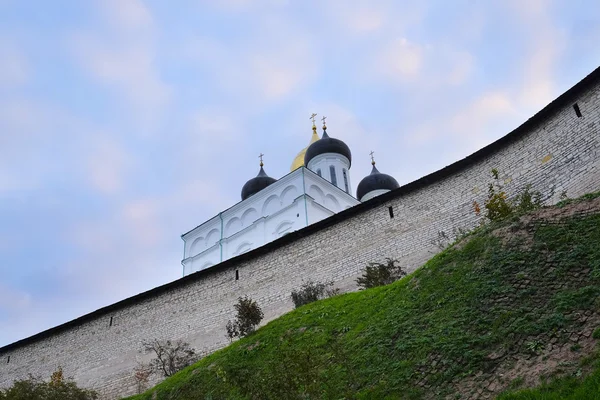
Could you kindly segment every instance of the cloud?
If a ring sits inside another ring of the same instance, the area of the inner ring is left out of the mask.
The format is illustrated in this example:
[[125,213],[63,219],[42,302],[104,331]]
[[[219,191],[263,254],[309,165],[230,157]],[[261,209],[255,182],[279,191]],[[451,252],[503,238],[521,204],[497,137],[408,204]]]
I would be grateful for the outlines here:
[[18,48],[15,44],[0,38],[0,66],[0,87],[10,87],[19,86],[25,84],[29,81],[31,73],[31,68],[25,56]]
[[211,0],[200,0],[200,4],[204,7],[209,7],[228,12],[238,12],[257,11],[265,8],[274,7],[279,7],[288,5],[291,1],[287,0],[221,0],[216,2]]
[[313,47],[316,39],[304,26],[300,26],[288,15],[275,12],[265,12],[259,23],[246,27],[248,36],[229,38],[223,40],[200,34],[185,38],[185,43],[179,46],[178,53],[202,69],[206,85],[219,97],[211,103],[236,108],[238,118],[245,114],[262,113],[271,106],[280,104],[285,101],[304,92],[319,76],[321,60],[313,55],[319,51]]
[[386,45],[381,51],[376,60],[377,69],[386,76],[393,81],[402,83],[408,81],[415,80],[418,76],[422,69],[423,61],[423,48],[415,43],[410,42],[405,38],[397,38]]
[[101,194],[108,195],[114,194],[122,189],[124,180],[127,178],[128,171],[132,164],[131,160],[134,156],[126,152],[122,145],[105,133],[103,134],[89,135],[86,141],[89,148],[88,152],[85,157],[87,165],[89,179],[88,182],[94,190]]
[[337,21],[339,26],[354,32],[362,34],[379,30],[383,27],[386,22],[386,12],[388,9],[387,4],[379,2],[375,3],[368,1],[355,1],[351,2],[343,1],[331,1],[325,6],[328,8],[330,17]]
[[117,99],[124,98],[138,111],[139,115],[149,117],[157,113],[161,114],[164,107],[169,103],[171,96],[171,88],[161,80],[152,49],[145,43],[138,44],[122,42],[118,43],[114,42],[108,43],[93,35],[79,34],[74,40],[75,53],[80,63],[88,73],[102,84],[111,86],[117,90]]
[[30,307],[32,303],[32,296],[28,293],[24,291],[14,289],[10,287],[0,283],[0,313],[9,314],[17,314]]
[[552,101],[556,94],[555,85],[555,70],[565,49],[565,33],[557,27],[552,17],[552,2],[544,0],[532,0],[525,3],[514,0],[507,3],[509,8],[524,25],[530,34],[525,49],[528,56],[524,63],[523,84],[519,100],[523,105],[532,109],[539,109]]
[[112,88],[115,92],[116,101],[124,99],[132,108],[139,121],[143,122],[143,131],[151,129],[163,115],[172,98],[172,88],[162,80],[157,58],[155,39],[155,29],[151,12],[138,0],[108,0],[101,3],[101,9],[105,18],[100,21],[100,26],[90,30],[78,32],[72,35],[70,43],[75,58],[84,71],[101,84]]
[[153,18],[151,13],[147,7],[139,0],[101,0],[101,8],[105,13],[109,21],[121,28],[130,29],[138,29],[146,27],[151,27],[153,23]]

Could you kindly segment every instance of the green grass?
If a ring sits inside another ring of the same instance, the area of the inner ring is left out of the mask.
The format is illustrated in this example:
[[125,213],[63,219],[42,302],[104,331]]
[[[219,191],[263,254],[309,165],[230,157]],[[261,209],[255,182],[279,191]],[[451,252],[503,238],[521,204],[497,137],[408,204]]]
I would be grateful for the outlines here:
[[556,379],[550,383],[546,383],[537,388],[522,390],[517,392],[504,394],[499,396],[497,400],[589,400],[600,399],[600,368],[597,367],[593,372],[583,380],[573,376]]
[[[529,354],[541,351],[555,338],[561,343],[568,341],[568,330],[579,326],[572,311],[598,310],[600,291],[600,215],[592,215],[582,218],[572,218],[561,223],[538,224],[532,227],[533,244],[527,248],[520,247],[518,239],[503,245],[501,238],[490,233],[494,229],[511,223],[514,231],[523,227],[513,221],[489,225],[475,232],[461,249],[450,248],[437,255],[417,271],[392,285],[338,296],[304,306],[271,322],[250,336],[210,355],[146,392],[130,399],[404,399],[439,398],[455,394],[459,382],[477,375],[492,376],[502,359],[490,354]],[[600,369],[582,381],[576,377],[555,381],[536,390],[503,395],[502,399],[532,399],[585,398],[599,389]]]

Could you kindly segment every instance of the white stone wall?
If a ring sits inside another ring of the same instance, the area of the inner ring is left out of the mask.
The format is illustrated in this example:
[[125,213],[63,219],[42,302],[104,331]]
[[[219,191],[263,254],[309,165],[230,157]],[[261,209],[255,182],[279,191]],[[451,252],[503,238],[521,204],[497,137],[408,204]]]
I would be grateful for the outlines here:
[[[382,195],[352,209],[267,245],[268,252],[260,250],[228,261],[220,266],[194,274],[151,293],[144,299],[115,305],[108,311],[101,311],[89,318],[41,339],[0,348],[0,386],[9,386],[13,379],[26,377],[28,373],[47,376],[59,365],[81,385],[99,390],[106,400],[133,393],[135,388],[132,370],[137,360],[145,358],[138,351],[142,339],[185,339],[199,350],[210,352],[227,344],[224,326],[234,313],[233,306],[238,296],[249,295],[263,307],[267,321],[293,309],[289,293],[300,286],[305,279],[332,280],[344,291],[356,290],[355,279],[368,262],[381,261],[386,257],[398,258],[409,269],[416,268],[433,255],[437,249],[432,243],[439,231],[451,232],[454,227],[470,228],[477,223],[472,207],[473,200],[483,201],[492,167],[499,170],[509,193],[527,184],[544,192],[555,186],[554,202],[564,189],[571,198],[600,188],[600,87],[597,83],[563,107],[547,116],[539,123],[485,156],[473,156],[472,162],[444,177],[430,176],[391,193]],[[570,105],[577,103],[583,115],[578,119]],[[395,217],[390,217],[390,207]],[[239,280],[234,279],[238,270]]]

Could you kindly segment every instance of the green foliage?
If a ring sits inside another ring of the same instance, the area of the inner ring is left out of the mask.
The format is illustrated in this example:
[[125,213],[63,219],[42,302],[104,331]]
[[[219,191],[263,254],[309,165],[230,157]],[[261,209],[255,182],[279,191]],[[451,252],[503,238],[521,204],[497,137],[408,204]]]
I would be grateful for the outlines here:
[[581,370],[579,370],[572,376],[560,378],[547,383],[542,384],[539,388],[522,390],[516,392],[508,393],[499,396],[497,400],[590,400],[600,398],[600,368],[596,368],[591,375],[582,380],[581,377]]
[[568,205],[592,200],[597,198],[600,197],[600,191],[596,191],[598,192],[594,192],[586,194],[578,198],[572,199],[566,197],[566,193],[565,192],[565,197],[563,200],[562,197],[560,202],[556,204],[557,207],[562,208]]
[[360,288],[367,289],[390,284],[404,277],[408,273],[400,266],[396,264],[400,261],[389,258],[386,258],[386,264],[378,263],[369,263],[361,277],[357,278],[356,282]]
[[[134,400],[189,399],[395,399],[456,398],[460,393],[453,393],[455,382],[481,374],[493,374],[503,360],[490,355],[501,354],[528,356],[537,353],[555,337],[560,343],[569,341],[566,333],[578,329],[580,323],[571,316],[594,307],[600,288],[600,280],[592,275],[591,266],[600,262],[600,215],[587,215],[551,224],[536,223],[527,228],[532,240],[526,248],[505,243],[488,229],[477,230],[463,246],[449,248],[434,257],[420,269],[392,284],[338,296],[305,305],[271,322],[251,335],[185,369]],[[582,381],[586,370],[582,368],[577,376],[550,383],[538,390],[504,399],[549,398],[594,398],[599,389],[600,371]],[[507,221],[496,223],[496,227],[509,226]]]
[[534,355],[538,354],[543,350],[545,346],[544,345],[541,341],[537,340],[533,340],[526,343],[525,344],[527,351]]
[[233,321],[229,320],[226,326],[227,334],[230,340],[237,338],[245,337],[254,332],[259,323],[263,320],[264,315],[259,305],[247,296],[243,297],[239,297],[238,302],[234,306],[237,315]]
[[7,389],[0,389],[0,400],[93,400],[98,398],[97,393],[91,390],[83,389],[77,387],[73,380],[64,378],[62,369],[59,367],[52,375],[50,381],[46,382],[30,375],[28,379],[15,381],[11,387]]
[[300,289],[292,291],[291,296],[295,309],[303,305],[323,299],[327,297],[331,297],[339,293],[339,289],[334,289],[332,280],[324,283],[320,282],[308,281],[303,283]]
[[[180,370],[198,360],[195,349],[191,348],[189,343],[179,340],[175,342],[168,340],[162,340],[155,339],[142,342],[142,348],[147,353],[152,352],[156,356],[150,362],[147,369],[152,373],[157,373],[165,377],[171,376]],[[147,371],[143,366],[139,366],[135,372],[136,380],[143,382],[143,378]]]
[[[504,185],[500,183],[499,174],[498,169],[492,169],[492,174],[493,182],[488,184],[488,196],[484,203],[485,212],[484,217],[489,221],[500,221],[508,218],[514,215],[522,215],[540,208],[543,206],[543,200],[541,192],[537,191],[533,191],[531,185],[527,185],[524,189],[514,195],[511,200],[504,189]],[[473,206],[476,214],[480,216],[481,208],[478,202],[474,201]]]
[[600,327],[597,328],[593,331],[592,336],[595,339],[600,339]]

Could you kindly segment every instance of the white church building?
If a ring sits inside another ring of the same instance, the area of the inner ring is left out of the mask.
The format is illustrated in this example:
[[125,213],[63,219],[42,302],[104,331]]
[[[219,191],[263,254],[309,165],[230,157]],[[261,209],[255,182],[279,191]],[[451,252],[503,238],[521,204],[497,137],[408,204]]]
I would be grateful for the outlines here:
[[374,197],[399,187],[398,183],[393,177],[379,172],[372,159],[373,168],[371,173],[360,182],[357,189],[356,198],[352,195],[350,172],[352,157],[349,147],[342,141],[329,136],[324,122],[322,138],[318,137],[313,115],[312,137],[308,147],[300,151],[292,164],[290,173],[279,179],[270,178],[264,170],[261,158],[259,174],[245,183],[242,189],[240,202],[181,236],[184,242],[184,254],[182,262],[183,276],[202,270],[266,244],[290,232],[300,229]]

